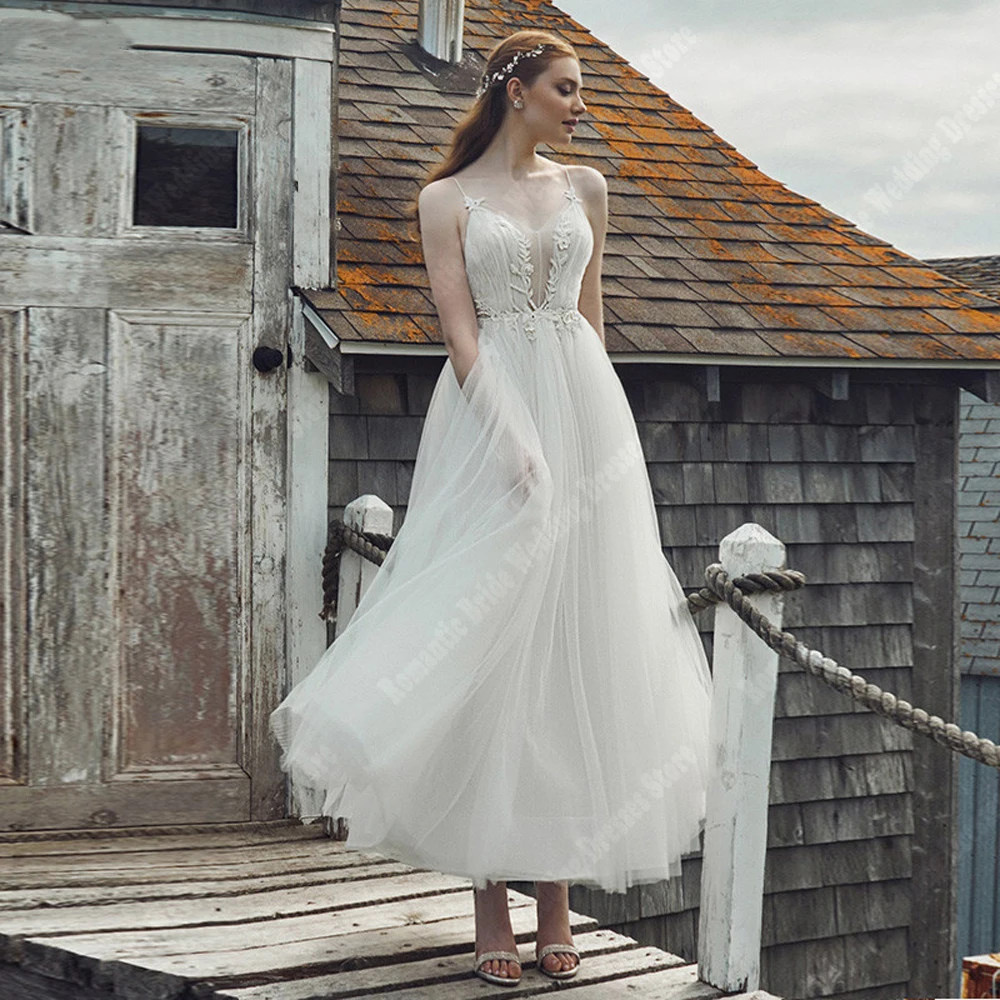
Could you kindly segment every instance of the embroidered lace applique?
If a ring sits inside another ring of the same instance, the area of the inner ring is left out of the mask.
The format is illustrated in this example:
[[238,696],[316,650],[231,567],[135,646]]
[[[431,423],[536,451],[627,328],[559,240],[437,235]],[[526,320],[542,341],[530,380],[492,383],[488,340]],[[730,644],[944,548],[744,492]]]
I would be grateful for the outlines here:
[[[572,246],[572,220],[565,204],[551,218],[558,217],[552,235],[552,249],[545,286],[540,304],[536,306],[531,297],[535,268],[532,258],[530,240],[523,226],[485,204],[486,198],[463,195],[466,207],[471,210],[480,209],[498,219],[514,232],[517,242],[517,256],[510,264],[512,279],[509,283],[511,288],[523,296],[526,309],[500,310],[475,302],[476,314],[481,317],[523,320],[524,332],[529,340],[536,340],[537,314],[542,312],[553,315],[557,332],[561,335],[572,327],[574,319],[580,315],[577,309],[553,308],[549,304],[555,294]],[[581,200],[574,190],[566,189],[563,193],[570,204],[580,204]]]

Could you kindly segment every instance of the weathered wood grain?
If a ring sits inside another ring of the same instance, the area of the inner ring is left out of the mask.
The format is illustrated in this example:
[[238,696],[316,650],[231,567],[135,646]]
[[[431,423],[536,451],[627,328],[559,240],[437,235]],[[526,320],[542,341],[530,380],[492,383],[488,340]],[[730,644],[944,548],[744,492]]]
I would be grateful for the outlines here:
[[[946,720],[956,720],[959,711],[957,533],[956,485],[958,434],[958,394],[953,386],[928,387],[916,397],[914,521],[919,527],[914,542],[914,703]],[[956,877],[958,776],[959,757],[926,738],[915,739],[913,753],[914,783],[914,819],[913,852],[921,871],[920,906],[914,908],[910,933],[919,945],[912,957],[911,990],[922,995],[946,995],[953,983],[954,970],[958,962],[955,916],[957,905]]]
[[859,713],[844,713],[832,716],[797,717],[788,719],[775,718],[773,726],[772,760],[806,760],[820,758],[838,758],[845,755],[862,753],[875,754],[887,751],[903,751],[911,749],[918,736],[869,710]]
[[175,310],[179,308],[201,312],[227,314],[247,311],[253,278],[251,247],[244,243],[216,241],[198,251],[185,242],[91,238],[84,242],[59,236],[15,237],[0,242],[0,306],[20,306],[29,288],[32,306],[51,308],[146,310]]
[[278,24],[257,24],[243,20],[188,16],[132,17],[114,17],[114,23],[123,33],[133,47],[147,50],[156,49],[223,52],[241,54],[250,53],[287,59],[332,61],[334,54],[334,35],[332,26],[310,23],[297,26]]
[[25,911],[37,908],[55,908],[166,900],[237,896],[277,889],[327,885],[361,879],[380,878],[409,873],[412,867],[370,853],[355,857],[353,851],[350,860],[326,862],[311,867],[282,865],[269,872],[241,872],[234,878],[232,872],[225,872],[223,877],[213,880],[210,872],[164,872],[164,880],[153,880],[149,875],[144,879],[116,881],[112,884],[39,886],[32,883],[32,888],[0,891],[0,911]]
[[332,80],[331,63],[333,54],[328,42],[326,61],[319,61],[321,57],[294,59],[294,112],[292,185],[293,197],[293,253],[292,282],[299,287],[324,287],[331,278],[329,254],[330,249],[331,183],[333,164],[331,157],[331,84]]
[[[286,626],[285,590],[287,537],[286,532],[288,481],[287,368],[284,363],[268,373],[257,372],[246,353],[240,364],[248,383],[250,421],[244,441],[254,443],[243,456],[249,476],[244,482],[250,501],[241,543],[251,555],[240,581],[248,598],[249,615],[244,622],[244,650],[253,667],[240,699],[245,711],[243,757],[253,778],[249,819],[276,818],[286,814],[287,780],[279,765],[280,748],[269,730],[268,717],[285,694]],[[289,290],[292,272],[291,164],[292,160],[291,126],[293,105],[292,64],[287,60],[258,58],[254,86],[257,134],[254,150],[254,175],[257,184],[254,206],[254,309],[251,345],[267,345],[287,355],[292,317]]]
[[23,232],[32,232],[32,193],[33,155],[30,138],[33,133],[33,109],[29,106],[8,106],[0,108],[0,168],[0,219]]
[[[305,325],[300,298],[295,298],[290,344],[291,362],[288,369],[287,401],[288,409],[288,513],[286,578],[285,582],[287,625],[286,672],[281,689],[283,693],[300,680],[314,667],[327,647],[326,624],[321,616],[324,600],[322,585],[322,562],[328,536],[328,434],[329,386],[325,377],[307,369],[305,351]],[[300,817],[319,816],[322,812],[323,790],[298,789],[292,784],[289,813]]]
[[910,751],[855,754],[834,758],[792,759],[772,762],[771,770],[770,803],[801,802],[827,799],[888,794],[911,790],[913,778]]
[[81,835],[79,831],[25,831],[17,833],[0,833],[0,858],[24,856],[43,857],[51,855],[98,856],[111,853],[134,851],[138,847],[144,851],[174,851],[184,849],[177,843],[177,834],[184,833],[186,843],[195,849],[230,848],[236,851],[246,846],[325,839],[322,824],[301,822],[295,818],[267,822],[230,824],[216,823],[207,828],[197,824],[169,827],[143,826],[142,830],[111,828],[101,831],[88,831]]
[[61,103],[71,90],[75,105],[119,106],[126,94],[130,105],[163,110],[216,111],[252,115],[255,109],[255,60],[247,55],[143,51],[131,48],[123,31],[110,19],[77,18],[57,12],[0,7],[0,35],[3,39],[0,63],[0,92],[12,103]]
[[38,103],[33,106],[32,137],[33,189],[38,192],[69,192],[69,197],[41,197],[33,200],[31,232],[37,236],[86,238],[91,237],[107,238],[115,235],[119,212],[120,184],[124,155],[114,109],[104,106],[82,106],[71,103]]
[[303,841],[293,839],[273,844],[245,844],[234,846],[178,848],[172,851],[158,850],[146,851],[141,844],[134,844],[133,850],[108,853],[89,852],[80,854],[42,854],[24,853],[3,857],[3,871],[12,874],[39,873],[115,873],[133,870],[146,871],[153,867],[197,868],[211,866],[268,864],[285,860],[310,858],[332,860],[354,856],[356,852],[348,852],[342,843],[324,837]]
[[[112,613],[106,597],[106,582],[112,569],[105,533],[107,447],[105,428],[111,414],[107,375],[104,313],[96,309],[30,309],[29,317],[25,419],[32,432],[25,462],[26,517],[30,528],[26,542],[28,613],[31,625],[25,698],[31,709],[31,726],[25,737],[29,781],[34,785],[87,784],[102,780],[101,757],[93,752],[94,735],[103,731],[107,708],[101,695],[107,690],[114,658]],[[20,818],[15,810],[6,810],[4,826]]]
[[768,820],[768,846],[776,847],[828,843],[867,839],[912,833],[913,825],[912,810],[906,792],[886,795],[770,805]]
[[112,825],[131,825],[120,820],[131,817],[133,825],[175,824],[181,816],[192,823],[217,822],[238,822],[248,814],[248,786],[244,769],[219,769],[210,782],[202,776],[178,770],[154,788],[148,778],[140,776],[134,780],[120,779],[112,782],[35,785],[0,785],[3,808],[0,823],[7,830],[43,829],[92,830],[100,832]]
[[[776,720],[812,716],[829,716],[847,713],[866,713],[871,711],[848,695],[824,683],[795,664],[786,661],[790,669],[781,670],[775,709]],[[820,649],[864,678],[867,682],[875,684],[886,691],[891,691],[901,698],[912,701],[912,672],[907,665],[889,668],[872,667],[868,665],[878,660],[871,656],[855,661],[847,661],[832,654],[828,646],[821,642],[811,642],[795,632],[797,636],[812,648]],[[869,636],[876,630],[867,629]],[[910,629],[906,625],[907,637]]]
[[[285,857],[269,860],[252,860],[244,862],[229,859],[193,868],[178,861],[173,865],[165,863],[157,865],[155,875],[158,882],[183,882],[195,876],[206,879],[242,879],[254,873],[262,875],[303,872],[314,872],[339,867],[339,854],[332,852],[329,856],[304,852],[300,856]],[[70,887],[140,885],[148,883],[151,876],[149,866],[140,866],[131,869],[124,867],[116,871],[101,869],[90,871],[83,869],[35,871],[21,873],[6,870],[0,873],[0,890],[21,890],[31,887]]]
[[[65,973],[60,961],[69,961],[77,979],[85,969],[93,982],[105,985],[115,983],[126,965],[188,979],[210,979],[226,983],[263,975],[273,979],[292,972],[330,970],[358,954],[377,965],[400,953],[425,957],[445,951],[469,936],[471,894],[451,892],[438,896],[386,902],[372,897],[365,906],[339,912],[189,929],[141,930],[105,935],[78,934],[27,938],[20,942],[22,966],[44,974]],[[535,916],[530,898],[515,898],[508,904],[515,933],[528,931]],[[595,929],[596,920],[573,912],[569,919],[574,932]],[[156,982],[157,976],[142,976],[145,982]]]
[[[786,943],[765,949],[762,954],[762,967],[771,983],[791,982],[803,984],[801,991],[808,996],[839,995],[857,988],[867,997],[880,986],[895,986],[899,981],[899,970],[906,967],[908,957],[907,930],[903,927],[862,934],[841,936],[795,943]],[[886,994],[898,998],[906,992]]]
[[238,482],[245,421],[241,414],[240,343],[248,337],[243,324],[207,324],[194,317],[131,317],[117,313],[110,323],[108,381],[114,392],[107,422],[111,435],[107,460],[109,521],[116,559],[112,569],[116,642],[113,657],[113,728],[109,736],[115,752],[115,772],[164,767],[211,770],[221,765],[239,767],[240,695],[244,665],[240,632],[239,535],[244,519]]
[[769,865],[765,875],[764,893],[783,892],[829,885],[909,878],[913,872],[910,835],[815,845],[809,845],[772,849],[769,856]]
[[[419,984],[430,992],[443,991],[442,995],[451,995],[454,990],[469,989],[470,954],[462,953],[405,962],[405,969],[387,966],[313,977],[286,983],[225,990],[220,996],[234,1000],[305,1000],[310,997],[347,995],[349,990],[357,991],[356,995],[371,995],[390,988],[403,970],[414,988]],[[574,940],[584,963],[574,981],[593,983],[665,968],[676,968],[685,964],[677,955],[652,948],[636,947],[633,940],[609,930],[598,930],[575,935]],[[524,940],[519,946],[523,970],[533,966],[533,949],[530,942]]]
[[24,464],[26,367],[27,361],[27,314],[25,310],[0,311],[0,486],[4,500],[0,515],[0,785],[25,781],[27,777],[27,739],[26,711],[29,699],[25,676],[26,660],[27,588],[25,556]]
[[148,901],[81,907],[64,907],[56,911],[38,909],[24,912],[0,912],[0,933],[3,937],[64,934],[125,932],[130,934],[150,928],[204,929],[208,934],[216,926],[238,924],[244,921],[261,921],[319,913],[330,914],[369,903],[375,898],[386,900],[414,900],[431,895],[469,891],[468,879],[431,872],[418,871],[359,879],[355,868],[350,881],[308,885],[296,888],[283,885],[269,891],[243,893],[226,897],[191,898],[159,901],[153,909]]

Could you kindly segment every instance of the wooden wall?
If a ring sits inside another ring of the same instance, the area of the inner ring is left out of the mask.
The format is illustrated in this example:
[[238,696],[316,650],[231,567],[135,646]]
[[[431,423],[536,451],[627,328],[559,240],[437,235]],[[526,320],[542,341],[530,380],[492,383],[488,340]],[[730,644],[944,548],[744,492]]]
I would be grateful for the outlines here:
[[[667,555],[686,590],[697,589],[722,537],[745,521],[757,521],[787,544],[789,566],[806,572],[809,584],[786,598],[785,628],[886,689],[948,719],[957,718],[955,524],[957,390],[929,375],[852,371],[849,399],[832,400],[813,388],[808,373],[723,370],[721,402],[709,403],[680,367],[623,365],[618,368],[639,427]],[[779,995],[875,1000],[911,995],[943,995],[953,957],[956,755],[883,719],[782,660],[774,723],[760,987]],[[366,359],[359,367],[356,399],[331,393],[331,517],[359,493],[374,492],[395,507],[395,531],[403,519],[422,418],[441,362],[430,359]],[[571,906],[638,940],[695,960],[700,856],[685,859],[683,878],[614,895],[571,886]],[[710,651],[712,613],[698,616]]]

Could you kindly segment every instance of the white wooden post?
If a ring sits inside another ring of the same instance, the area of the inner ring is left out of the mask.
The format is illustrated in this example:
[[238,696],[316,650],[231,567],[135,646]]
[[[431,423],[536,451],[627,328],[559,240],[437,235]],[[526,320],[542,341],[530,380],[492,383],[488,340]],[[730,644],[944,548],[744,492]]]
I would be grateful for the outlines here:
[[[699,979],[725,992],[750,991],[758,988],[772,727],[779,658],[724,602],[715,609],[713,665],[714,693],[710,721],[711,744],[716,750],[707,792],[707,812],[702,867],[698,946]],[[756,523],[745,523],[728,535],[720,543],[720,561],[730,577],[785,568],[785,545]],[[753,604],[780,628],[784,597],[780,593],[754,596]]]
[[[379,567],[353,550],[345,547],[340,555],[340,565],[335,636],[339,637],[348,623],[363,595]],[[392,534],[393,509],[374,494],[364,494],[349,503],[345,509],[344,523],[358,531]]]
[[[335,638],[341,634],[356,609],[360,599],[379,567],[352,550],[345,547],[340,557]],[[392,534],[393,510],[376,495],[365,494],[350,502],[345,508],[344,522],[355,530]],[[323,792],[302,787],[290,780],[290,795],[289,814],[305,820],[318,818],[322,813]],[[297,670],[292,679],[297,680],[316,664],[326,646],[326,625],[317,618],[323,633],[322,642],[317,646],[311,621],[308,636],[309,660],[304,659],[301,653],[292,661]],[[320,563],[322,545],[312,559],[317,611],[321,610]],[[326,473],[325,463],[317,467],[323,478],[323,484],[313,483],[313,493],[324,498],[324,533],[329,528],[325,520]],[[342,820],[334,824],[324,820],[327,832],[337,839],[344,839],[345,833]],[[315,439],[323,441],[325,455],[325,430],[323,435],[314,435]]]
[[[292,364],[288,371],[288,478],[286,580],[287,663],[290,684],[295,684],[311,670],[327,647],[327,625],[320,617],[322,609],[322,558],[328,530],[328,462],[329,384],[320,373],[306,371],[304,356],[304,324],[301,298],[293,299],[293,321],[291,339]],[[302,818],[319,816],[322,805],[322,796],[289,782],[288,815]]]

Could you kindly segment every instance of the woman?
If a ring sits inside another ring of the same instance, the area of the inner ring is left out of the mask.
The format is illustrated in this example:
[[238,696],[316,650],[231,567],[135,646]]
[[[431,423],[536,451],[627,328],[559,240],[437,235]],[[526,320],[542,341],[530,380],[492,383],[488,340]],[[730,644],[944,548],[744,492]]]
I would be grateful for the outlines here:
[[697,850],[704,817],[711,674],[681,587],[663,555],[652,493],[631,409],[604,348],[600,261],[607,223],[607,184],[591,166],[565,166],[536,155],[536,144],[570,145],[576,120],[584,113],[579,62],[572,47],[547,31],[517,31],[492,49],[476,102],[455,132],[446,157],[428,176],[417,203],[424,259],[448,354],[427,409],[403,526],[344,632],[271,716],[285,768],[302,784],[326,790],[323,813],[349,818],[348,848],[375,849],[408,863],[473,879],[476,916],[476,975],[513,986],[522,974],[506,901],[506,878],[537,881],[536,964],[545,975],[568,979],[580,965],[567,918],[569,880],[615,892],[680,874],[682,853]]

